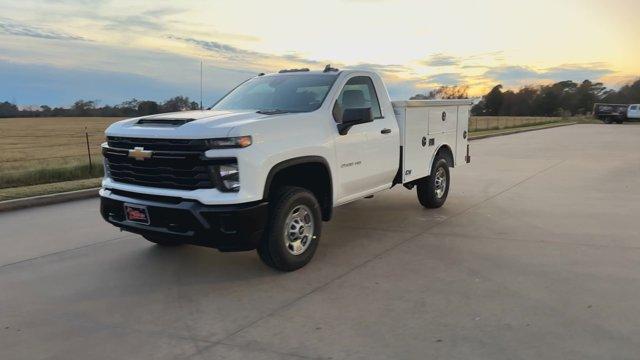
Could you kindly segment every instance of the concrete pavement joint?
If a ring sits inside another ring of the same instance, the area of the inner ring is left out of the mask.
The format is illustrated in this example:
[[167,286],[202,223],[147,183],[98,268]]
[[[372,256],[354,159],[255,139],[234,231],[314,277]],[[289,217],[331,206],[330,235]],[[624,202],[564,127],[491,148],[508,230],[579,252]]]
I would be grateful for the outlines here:
[[574,242],[565,242],[553,241],[541,239],[533,239],[529,240],[520,238],[504,237],[498,237],[482,235],[478,236],[472,236],[463,234],[447,233],[443,233],[427,231],[428,235],[436,235],[454,237],[471,239],[474,238],[478,238],[492,240],[505,241],[537,243],[541,243],[582,247],[607,248],[621,249],[636,250],[640,250],[640,246],[628,246],[626,245],[618,246],[603,244],[578,243]]
[[10,266],[41,259],[50,256],[57,255],[94,246],[107,243],[134,237],[138,235],[126,235],[120,237],[114,238],[93,243],[80,246],[73,248],[62,250],[47,254],[45,254],[31,258],[18,261],[6,264],[0,265],[0,270]]

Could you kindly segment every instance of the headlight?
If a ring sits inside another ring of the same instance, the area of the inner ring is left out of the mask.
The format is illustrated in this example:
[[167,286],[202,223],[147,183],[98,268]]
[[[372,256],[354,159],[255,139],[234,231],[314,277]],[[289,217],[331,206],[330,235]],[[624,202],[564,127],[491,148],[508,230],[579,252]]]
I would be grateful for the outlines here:
[[229,164],[226,164],[215,166],[220,184],[223,187],[219,190],[226,191],[239,191],[240,186],[239,179],[239,172],[237,163],[233,163]]
[[252,140],[251,136],[242,136],[238,137],[219,138],[211,139],[206,139],[205,143],[210,149],[231,148],[242,148],[250,146],[252,144]]

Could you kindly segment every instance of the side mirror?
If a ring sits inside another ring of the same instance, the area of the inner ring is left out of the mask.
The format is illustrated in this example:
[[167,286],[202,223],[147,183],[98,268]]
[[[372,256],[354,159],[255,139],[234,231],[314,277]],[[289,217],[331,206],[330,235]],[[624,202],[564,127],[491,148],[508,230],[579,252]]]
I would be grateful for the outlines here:
[[355,125],[371,122],[373,121],[371,106],[366,108],[348,108],[343,111],[342,118],[342,122],[337,125],[340,135],[346,135],[351,127]]

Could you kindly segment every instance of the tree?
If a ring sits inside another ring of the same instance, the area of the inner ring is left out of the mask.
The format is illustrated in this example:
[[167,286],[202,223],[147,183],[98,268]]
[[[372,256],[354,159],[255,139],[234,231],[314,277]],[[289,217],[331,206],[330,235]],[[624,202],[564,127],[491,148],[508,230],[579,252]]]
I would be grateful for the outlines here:
[[0,117],[13,117],[18,115],[19,113],[18,107],[14,104],[13,104],[6,101],[0,103]]
[[77,116],[88,116],[92,114],[95,109],[97,102],[98,101],[92,100],[86,101],[81,99],[81,100],[76,101],[70,110],[71,110],[72,115]]
[[484,98],[484,111],[485,115],[494,115],[492,116],[498,115],[503,104],[504,96],[501,90],[503,85],[495,85],[492,89]]
[[610,103],[621,103],[625,104],[632,103],[640,103],[640,78],[631,84],[626,85],[621,87],[617,92],[615,91],[608,92],[604,97],[603,101]]
[[[175,97],[167,100],[162,104],[161,108],[163,112],[172,112],[183,111],[192,109],[192,103],[188,97],[180,96]],[[197,103],[196,106],[197,109]]]
[[591,111],[595,102],[600,101],[608,91],[601,83],[594,83],[589,80],[584,80],[575,90],[574,98],[570,109],[573,114],[585,114]]
[[140,101],[137,106],[137,114],[140,115],[148,115],[155,114],[159,113],[159,104],[154,101]]
[[430,90],[428,94],[417,94],[411,97],[410,100],[418,100],[441,99],[468,99],[468,86],[442,86],[436,89]]

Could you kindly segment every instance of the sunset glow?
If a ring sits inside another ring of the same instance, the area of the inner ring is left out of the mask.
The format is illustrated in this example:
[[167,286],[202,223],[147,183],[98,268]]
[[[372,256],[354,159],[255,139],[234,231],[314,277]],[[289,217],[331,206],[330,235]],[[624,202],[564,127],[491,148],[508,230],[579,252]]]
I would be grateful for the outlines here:
[[0,76],[5,84],[0,91],[0,100],[14,100],[21,104],[47,103],[64,105],[79,97],[100,99],[106,103],[116,103],[130,97],[161,99],[178,93],[195,97],[199,90],[199,62],[204,60],[206,96],[213,100],[241,81],[256,74],[291,67],[322,68],[327,62],[341,68],[362,67],[379,71],[389,83],[392,97],[402,98],[443,85],[469,85],[471,95],[479,95],[498,82],[509,88],[561,80],[600,80],[610,87],[617,87],[640,76],[640,27],[636,19],[640,13],[640,2],[632,0],[600,1],[590,0],[556,1],[396,1],[374,0],[274,1],[93,1],[71,0],[47,1],[0,1]]

